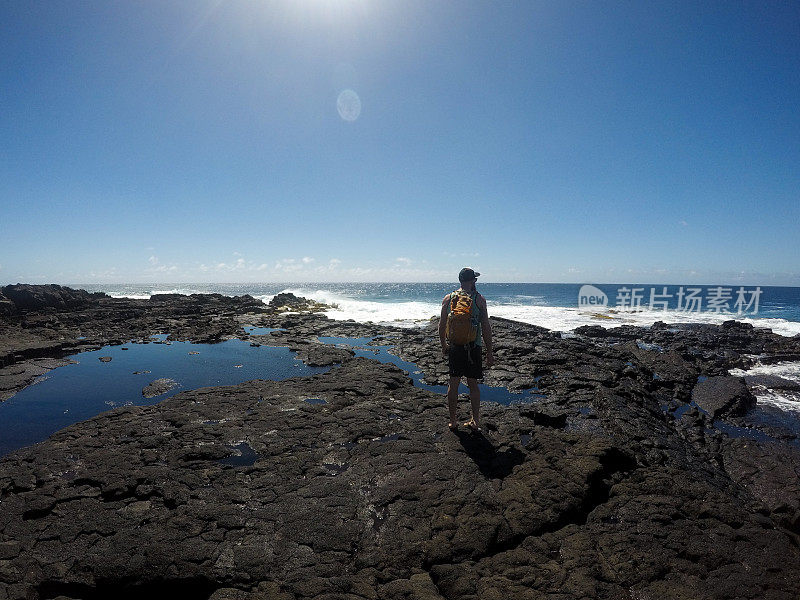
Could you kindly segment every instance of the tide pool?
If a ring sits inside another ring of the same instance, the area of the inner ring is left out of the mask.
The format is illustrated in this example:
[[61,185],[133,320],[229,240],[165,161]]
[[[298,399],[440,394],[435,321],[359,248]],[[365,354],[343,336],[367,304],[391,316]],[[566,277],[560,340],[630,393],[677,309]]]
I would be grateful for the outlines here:
[[[391,345],[368,345],[376,338],[368,337],[357,338],[322,336],[318,336],[318,340],[326,344],[339,345],[352,348],[356,356],[374,359],[380,362],[393,364],[407,372],[414,385],[435,393],[446,394],[447,390],[447,385],[431,385],[423,382],[422,373],[416,364],[405,361],[389,352]],[[537,390],[529,390],[524,393],[514,393],[503,387],[495,387],[479,383],[481,402],[493,402],[505,405],[533,402],[542,398],[542,394],[537,394]],[[459,388],[459,393],[468,393],[469,389],[463,382],[463,378]]]
[[[296,354],[285,347],[251,346],[249,341],[232,340],[214,344],[195,344],[188,342],[167,342],[167,334],[153,336],[153,342],[145,344],[130,343],[77,354],[67,357],[75,362],[51,371],[0,405],[0,456],[44,440],[58,430],[120,406],[142,406],[155,404],[182,391],[205,387],[231,385],[255,379],[281,380],[325,372],[331,367],[309,367],[296,358]],[[370,345],[374,338],[319,337],[322,343],[351,346],[356,355],[395,365],[408,372],[415,385],[435,393],[446,394],[446,386],[425,384],[417,366],[390,353],[391,345]],[[480,384],[482,401],[508,404],[537,401],[539,394],[509,392],[506,388]],[[151,398],[145,398],[141,390],[157,379],[172,379],[178,384],[173,389]],[[249,334],[267,334],[275,329],[246,327]],[[464,394],[469,390],[462,384],[459,391]],[[311,397],[308,402],[322,402]]]
[[[119,406],[155,404],[183,390],[212,386],[231,385],[254,379],[284,380],[291,377],[306,376],[327,371],[330,367],[309,367],[295,357],[295,353],[284,347],[252,346],[246,341],[232,340],[215,344],[194,344],[187,342],[164,343],[164,335],[152,343],[111,346],[67,357],[77,363],[60,367],[39,378],[36,382],[0,404],[0,456],[41,441],[58,430]],[[170,378],[179,384],[168,392],[149,399],[142,397],[142,388],[159,378]],[[99,357],[111,357],[109,362],[102,362]]]

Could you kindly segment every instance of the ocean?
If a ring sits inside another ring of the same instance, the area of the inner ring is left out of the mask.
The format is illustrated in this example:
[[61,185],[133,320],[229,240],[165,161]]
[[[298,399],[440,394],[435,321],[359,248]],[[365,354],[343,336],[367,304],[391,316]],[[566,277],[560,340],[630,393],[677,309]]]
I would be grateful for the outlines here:
[[[767,327],[780,335],[791,336],[800,334],[800,287],[759,287],[758,306],[740,306],[743,314],[737,314],[738,286],[667,286],[659,284],[597,284],[597,288],[608,296],[608,306],[579,311],[578,299],[581,284],[513,283],[479,283],[477,288],[486,298],[490,315],[534,324],[553,330],[567,332],[583,325],[617,326],[621,324],[649,325],[658,320],[670,323],[718,323],[735,318],[759,327]],[[70,285],[92,291],[102,291],[114,297],[146,298],[159,293],[217,293],[228,295],[248,294],[267,302],[277,293],[288,292],[334,306],[327,314],[331,318],[414,327],[439,314],[442,297],[456,288],[457,284],[435,283],[320,283],[286,284],[277,283],[249,284],[104,284]],[[622,298],[639,297],[637,310],[619,309]],[[750,301],[757,286],[744,286],[745,300]],[[690,289],[699,301],[687,307]],[[712,300],[730,296],[726,306]],[[683,300],[682,307],[694,310],[678,310],[678,300]]]

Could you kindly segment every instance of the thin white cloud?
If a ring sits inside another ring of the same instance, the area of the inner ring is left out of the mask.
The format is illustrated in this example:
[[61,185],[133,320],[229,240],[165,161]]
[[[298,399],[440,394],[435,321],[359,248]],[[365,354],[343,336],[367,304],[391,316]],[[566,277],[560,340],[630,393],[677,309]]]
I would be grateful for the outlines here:
[[391,260],[353,266],[348,262],[336,257],[322,259],[308,256],[286,257],[270,260],[248,260],[243,255],[234,259],[197,262],[186,266],[175,263],[151,263],[144,273],[155,279],[174,281],[179,279],[194,280],[217,279],[227,281],[321,281],[442,281],[454,279],[456,271],[451,273],[452,269],[440,270],[435,261],[427,264],[401,256]]
[[476,258],[481,255],[477,252],[469,252],[455,253],[447,251],[443,251],[443,255],[452,258]]
[[275,263],[274,270],[281,273],[292,273],[303,270],[305,265],[311,261],[307,261],[305,259],[285,258],[281,259]]
[[291,273],[299,271],[303,269],[303,265],[294,263],[279,263],[281,262],[275,264],[275,270],[285,273]]
[[176,273],[180,268],[175,264],[162,264],[157,256],[151,255],[148,260],[150,266],[143,271],[149,275],[172,273]]
[[239,258],[234,262],[230,263],[222,261],[216,263],[210,267],[204,264],[199,265],[200,270],[205,272],[210,270],[220,272],[230,272],[250,270],[254,268],[253,263],[248,264],[244,258]]
[[108,280],[117,277],[117,267],[112,267],[106,270],[98,271],[94,271],[94,270],[89,273],[89,277],[92,279],[103,280]]
[[337,258],[331,258],[327,265],[322,265],[318,266],[315,270],[318,274],[326,271],[331,272],[337,270],[342,261]]
[[160,265],[149,271],[155,273],[169,273],[176,272],[179,268],[175,265]]

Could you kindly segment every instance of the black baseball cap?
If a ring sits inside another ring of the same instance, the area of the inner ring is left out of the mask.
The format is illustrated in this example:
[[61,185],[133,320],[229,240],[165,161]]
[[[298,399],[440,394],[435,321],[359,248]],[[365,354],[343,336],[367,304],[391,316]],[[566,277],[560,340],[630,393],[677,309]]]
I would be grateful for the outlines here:
[[458,275],[459,281],[469,281],[477,278],[481,274],[477,272],[470,268],[462,268]]

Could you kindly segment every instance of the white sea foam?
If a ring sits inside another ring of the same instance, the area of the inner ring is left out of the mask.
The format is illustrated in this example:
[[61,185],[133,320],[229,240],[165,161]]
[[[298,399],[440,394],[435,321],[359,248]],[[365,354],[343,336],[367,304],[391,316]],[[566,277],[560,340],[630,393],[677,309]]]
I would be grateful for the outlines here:
[[107,295],[113,298],[122,298],[133,299],[148,300],[151,295],[149,294],[143,295],[145,294],[125,293],[107,293]]
[[194,289],[188,288],[174,288],[176,289],[164,290],[152,290],[150,295],[165,294],[171,294],[188,295],[198,293],[204,293]]
[[115,298],[142,299],[147,300],[152,296],[159,294],[171,294],[188,295],[198,293],[209,293],[198,290],[189,288],[176,288],[174,289],[164,290],[154,289],[147,293],[141,293],[141,291],[133,291],[129,292],[125,291],[119,292],[106,292],[110,297]]
[[784,411],[789,411],[800,414],[800,395],[796,392],[769,390],[764,390],[763,392],[759,391],[754,392],[758,403],[772,405]]
[[[417,301],[383,302],[356,299],[326,290],[320,289],[315,290],[298,288],[299,289],[285,289],[281,293],[290,293],[330,305],[335,307],[325,312],[329,318],[337,320],[346,320],[351,319],[358,322],[371,322],[379,324],[388,324],[405,327],[417,326],[427,321],[432,317],[439,314],[440,306],[436,303]],[[264,295],[257,297],[267,304],[274,296]]]
[[[584,325],[599,325],[607,328],[627,324],[647,327],[657,320],[672,324],[683,323],[698,323],[719,324],[732,318],[751,324],[755,327],[768,328],[777,334],[791,336],[800,334],[800,322],[777,318],[764,318],[702,312],[654,311],[626,312],[604,309],[595,313],[583,312],[576,307],[547,306],[542,296],[515,294],[501,297],[497,300],[488,299],[491,315],[533,324],[556,331],[567,332]],[[331,319],[342,320],[351,319],[360,322],[370,322],[410,327],[422,325],[441,311],[439,301],[402,300],[384,301],[361,299],[355,296],[334,292],[328,289],[297,286],[280,290],[335,306],[326,313]],[[228,286],[208,286],[204,289],[198,289],[188,286],[169,289],[151,289],[149,294],[144,293],[142,288],[111,292],[112,297],[146,299],[153,294],[187,294],[217,291],[228,294],[245,293],[245,289],[233,292]],[[274,294],[255,294],[255,297],[268,304]]]
[[731,375],[739,376],[750,375],[772,375],[781,377],[795,382],[800,383],[800,362],[794,361],[764,365],[758,364],[750,369],[746,370],[738,369],[732,369],[730,372]]
[[[628,324],[648,327],[658,320],[673,324],[682,323],[699,323],[718,324],[731,319],[733,315],[701,312],[655,311],[627,312],[616,312],[608,311],[593,313],[584,312],[574,308],[514,303],[495,303],[488,299],[488,307],[490,315],[537,325],[556,331],[569,331],[584,325],[599,325],[607,328]],[[287,288],[281,292],[288,292],[336,307],[326,312],[329,318],[340,320],[350,319],[360,322],[370,322],[410,327],[422,325],[440,313],[441,307],[438,302],[412,301],[381,302],[354,298],[323,289],[297,288]],[[789,336],[800,334],[800,323],[776,318],[761,318],[735,317],[740,321],[751,323],[754,327],[769,328],[779,335]],[[267,304],[274,295],[256,296]]]
[[[792,361],[765,365],[757,364],[748,370],[738,369],[730,369],[729,374],[736,376],[759,375],[770,375],[800,383],[800,362]],[[800,393],[787,390],[771,390],[758,386],[753,391],[758,403],[772,405],[784,410],[800,413]]]
[[[640,326],[649,326],[658,320],[669,324],[694,323],[718,324],[731,319],[733,315],[697,312],[690,313],[673,311],[614,312],[607,310],[592,313],[581,311],[575,308],[543,306],[505,305],[493,305],[489,302],[489,313],[499,317],[530,323],[558,331],[570,331],[582,325],[599,325],[606,328],[615,327],[625,324]],[[791,336],[800,333],[800,323],[779,319],[767,319],[736,317],[740,321],[750,323],[755,327],[771,328],[775,333],[786,336]]]
[[774,333],[786,336],[800,335],[800,323],[776,318],[759,318],[741,317],[733,315],[702,312],[654,311],[631,312],[606,310],[594,312],[585,312],[574,308],[543,306],[513,306],[505,305],[493,306],[489,303],[489,312],[493,315],[538,325],[557,331],[568,331],[583,325],[598,325],[608,328],[628,324],[638,326],[649,326],[658,320],[669,324],[692,323],[701,323],[717,325],[733,318],[740,321],[751,324],[755,327],[772,329]]

